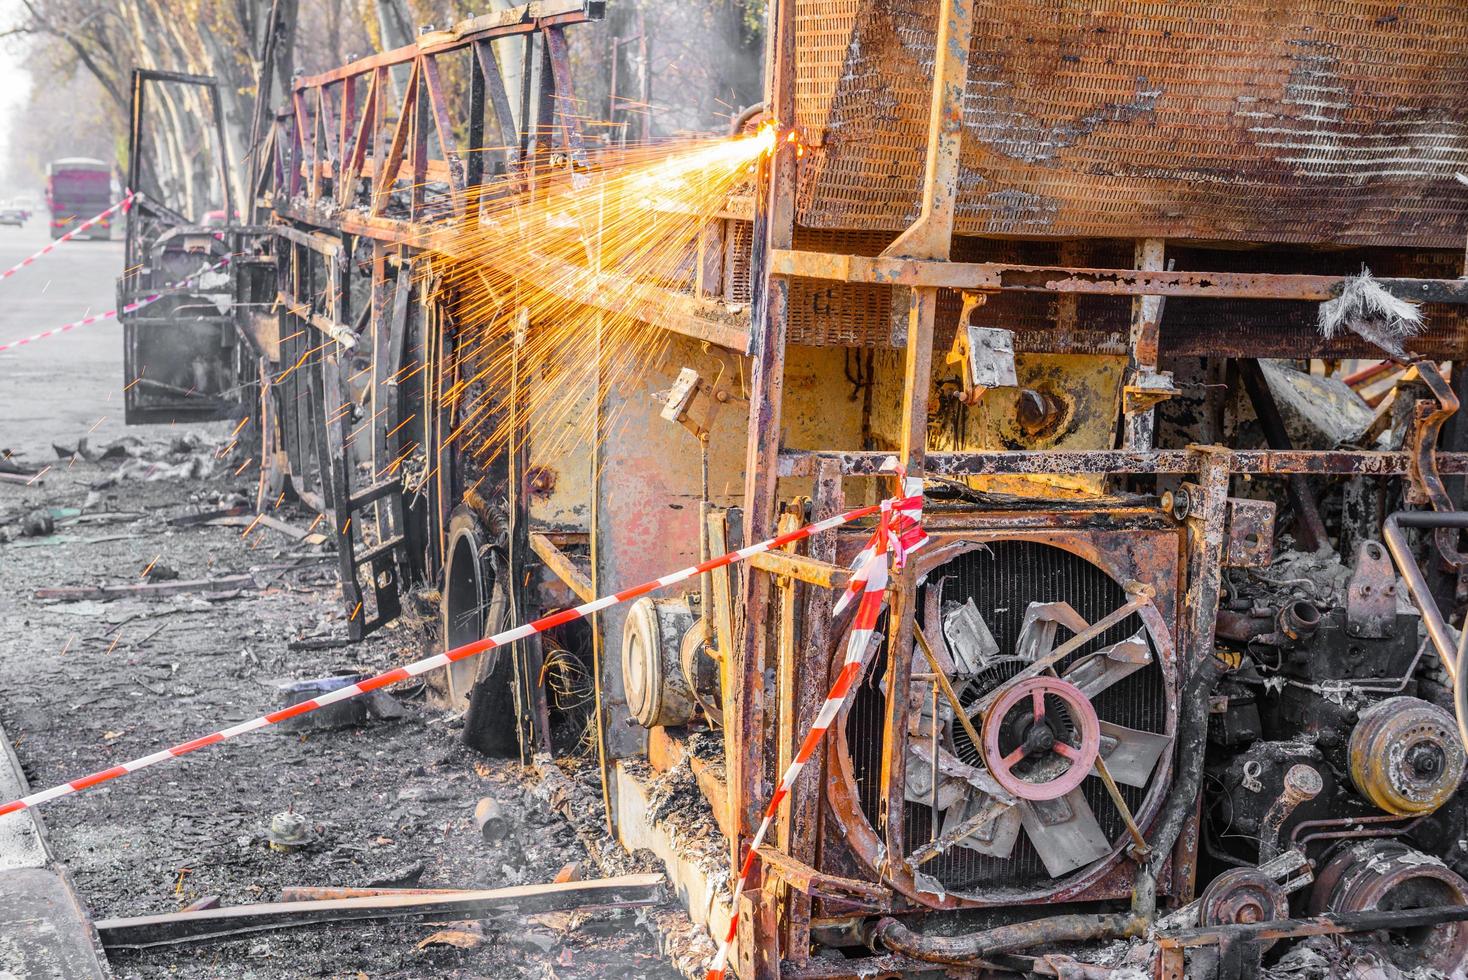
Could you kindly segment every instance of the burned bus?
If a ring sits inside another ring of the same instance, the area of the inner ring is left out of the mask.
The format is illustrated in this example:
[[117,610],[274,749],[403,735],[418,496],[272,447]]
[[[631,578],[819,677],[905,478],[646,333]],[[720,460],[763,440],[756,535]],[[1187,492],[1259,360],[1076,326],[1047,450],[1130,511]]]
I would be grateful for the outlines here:
[[[451,667],[440,680],[443,702],[468,712],[464,737],[480,750],[536,762],[579,751],[594,757],[609,822],[626,847],[658,853],[694,921],[719,938],[738,914],[731,968],[740,978],[948,975],[1252,977],[1322,935],[1402,971],[1468,966],[1464,775],[1464,422],[1468,102],[1462,82],[1468,9],[1459,3],[1111,4],[775,0],[769,11],[764,98],[709,147],[773,132],[767,147],[649,263],[607,227],[671,227],[672,192],[614,196],[632,168],[697,147],[617,148],[584,129],[566,37],[602,15],[601,3],[546,0],[427,33],[415,44],[296,80],[265,129],[250,181],[252,222],[205,235],[143,198],[123,298],[158,289],[189,256],[235,257],[213,361],[258,438],[263,502],[287,491],[331,518],[354,637],[393,621],[412,591],[439,604],[446,649],[899,492],[884,466],[891,457],[922,482],[927,543],[893,574],[875,635],[827,736],[781,800],[738,903],[728,887],[843,662],[853,614],[834,610],[871,525],[844,526]],[[575,226],[579,252],[500,249],[518,216],[547,200]],[[534,72],[513,101],[500,73],[507,41]],[[129,342],[172,343],[157,311],[128,323]],[[648,806],[664,779],[696,787],[671,815]]]

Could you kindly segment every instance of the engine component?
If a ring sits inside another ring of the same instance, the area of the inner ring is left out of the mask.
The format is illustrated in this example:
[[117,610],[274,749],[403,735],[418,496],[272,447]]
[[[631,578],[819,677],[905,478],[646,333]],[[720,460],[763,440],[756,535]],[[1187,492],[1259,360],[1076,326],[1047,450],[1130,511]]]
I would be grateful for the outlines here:
[[1233,868],[1221,874],[1208,885],[1200,899],[1199,923],[1206,926],[1255,923],[1288,918],[1289,913],[1287,892],[1273,877],[1259,868]]
[[683,637],[694,626],[694,618],[687,602],[681,598],[659,599],[644,597],[632,605],[625,621],[622,643],[622,664],[624,688],[629,711],[637,723],[647,728],[686,724],[696,716],[697,699],[682,666]]
[[1390,636],[1397,623],[1397,594],[1395,569],[1384,547],[1376,541],[1364,541],[1358,546],[1354,570],[1347,586],[1347,630],[1351,636],[1374,639],[1382,639]]
[[1466,757],[1453,718],[1445,709],[1417,698],[1402,696],[1383,700],[1362,713],[1349,739],[1350,778],[1360,793],[1380,809],[1396,815],[1415,815],[1433,812],[1448,800],[1463,779]]
[[[1468,882],[1434,858],[1412,849],[1398,841],[1373,841],[1348,848],[1335,855],[1319,876],[1311,895],[1310,910],[1312,914],[1403,910],[1468,904]],[[1399,968],[1408,971],[1427,967],[1452,975],[1468,964],[1468,922],[1449,922],[1412,930],[1403,942],[1380,941],[1381,952]]]
[[1266,812],[1260,836],[1259,859],[1261,863],[1269,861],[1278,855],[1280,833],[1284,823],[1300,804],[1318,796],[1324,788],[1324,782],[1318,769],[1306,764],[1295,764],[1286,772],[1282,791]]
[[1000,785],[1013,794],[1027,800],[1053,800],[1077,788],[1090,772],[1100,751],[1100,722],[1089,700],[1075,685],[1058,678],[1040,676],[1027,679],[1008,688],[991,707],[983,732],[985,763]]

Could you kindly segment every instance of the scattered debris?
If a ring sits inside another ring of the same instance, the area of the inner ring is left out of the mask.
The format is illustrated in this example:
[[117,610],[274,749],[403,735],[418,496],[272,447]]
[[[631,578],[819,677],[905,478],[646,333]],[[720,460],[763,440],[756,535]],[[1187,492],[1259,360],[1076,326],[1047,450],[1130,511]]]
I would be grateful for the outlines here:
[[292,811],[287,811],[273,816],[270,822],[267,834],[268,843],[271,849],[287,853],[299,850],[310,844],[314,838],[314,834],[308,821],[301,815]]
[[492,843],[502,841],[511,833],[512,827],[498,802],[491,797],[484,797],[477,802],[474,813],[475,823],[485,841]]

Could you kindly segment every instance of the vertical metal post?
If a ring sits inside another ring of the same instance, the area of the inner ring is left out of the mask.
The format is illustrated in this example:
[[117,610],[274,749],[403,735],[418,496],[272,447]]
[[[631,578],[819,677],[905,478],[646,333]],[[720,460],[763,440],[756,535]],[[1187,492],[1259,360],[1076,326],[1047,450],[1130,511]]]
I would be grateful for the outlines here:
[[[918,219],[882,253],[902,257],[947,260],[950,254],[962,151],[963,113],[975,0],[942,0],[939,13],[923,196]],[[893,868],[906,876],[903,857],[906,853],[903,813],[906,756],[899,748],[907,743],[907,691],[910,682],[917,584],[915,571],[911,566],[895,576],[888,637],[887,692],[882,761],[882,796],[878,811],[888,857],[898,864]],[[906,344],[900,457],[909,475],[922,476],[925,462],[936,288],[914,288],[894,294],[893,309],[905,311]]]
[[[789,248],[793,242],[796,159],[794,145],[779,141],[773,158],[759,163],[751,263],[755,293],[751,314],[752,377],[744,505],[744,541],[758,541],[772,536],[775,522],[786,346],[788,281],[768,275],[766,259],[771,248]],[[760,817],[764,794],[765,745],[764,674],[769,641],[770,577],[751,567],[744,578],[745,627],[730,671],[732,695],[724,720],[737,744],[730,761],[728,789],[734,829],[730,843],[732,866],[737,869]],[[794,113],[793,0],[772,0],[769,23],[766,92],[771,114],[787,126]],[[737,950],[742,978],[778,975],[778,939],[763,930],[772,917],[757,913],[746,922],[755,931],[749,942],[741,941]],[[747,885],[749,896],[766,901],[757,864]]]
[[[1129,343],[1129,359],[1126,384],[1128,391],[1150,386],[1157,373],[1159,353],[1159,330],[1163,301],[1162,296],[1139,296],[1133,298]],[[1147,450],[1153,447],[1155,436],[1155,400],[1124,397],[1122,447],[1131,450]],[[1161,239],[1143,239],[1136,242],[1134,267],[1141,270],[1156,271],[1163,269],[1165,242]]]

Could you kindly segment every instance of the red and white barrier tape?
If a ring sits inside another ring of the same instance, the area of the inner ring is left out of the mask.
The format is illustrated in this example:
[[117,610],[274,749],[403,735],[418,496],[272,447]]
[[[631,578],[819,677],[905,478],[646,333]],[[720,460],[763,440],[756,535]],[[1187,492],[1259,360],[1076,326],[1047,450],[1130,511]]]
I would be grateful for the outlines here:
[[840,671],[803,742],[782,777],[765,810],[763,818],[750,843],[732,893],[730,923],[705,980],[724,980],[729,951],[738,929],[740,899],[760,848],[784,799],[844,705],[860,673],[862,661],[882,611],[889,572],[887,558],[891,553],[893,569],[902,569],[908,554],[929,540],[922,527],[922,480],[901,475],[904,497],[881,502],[879,523],[864,549],[853,562],[853,578],[833,609],[838,614],[860,593],[860,597]]
[[[618,604],[732,564],[874,514],[882,513],[884,530],[894,505],[909,505],[908,501],[889,502],[852,510],[726,554],[642,584],[536,620],[473,643],[377,675],[357,683],[131,761],[125,762],[0,805],[0,816],[30,808],[192,752],[431,671],[585,617]],[[886,530],[881,531],[883,543],[887,540]],[[885,580],[885,565],[880,576]]]
[[[0,352],[16,348],[81,327],[132,312],[150,305],[163,297],[164,293],[160,291],[149,295],[121,307],[97,314],[11,342],[0,344]],[[221,261],[182,280],[167,284],[164,289],[175,288],[213,271],[220,269],[231,260],[227,256]]]
[[122,199],[102,212],[90,218],[14,266],[0,273],[0,279],[8,278],[77,235],[120,209],[125,211],[130,207],[134,196],[133,192],[128,191]]

